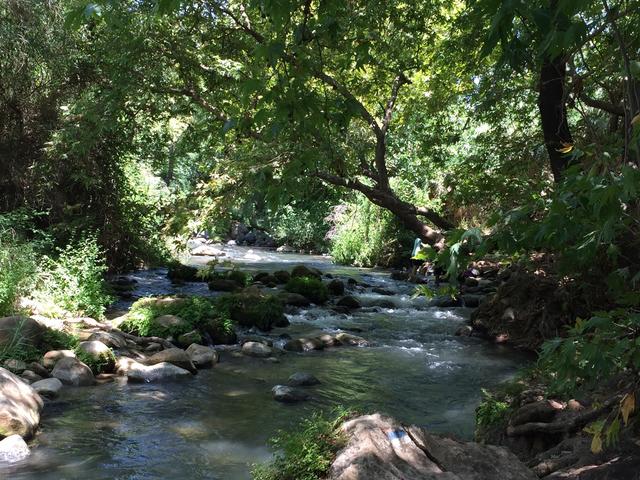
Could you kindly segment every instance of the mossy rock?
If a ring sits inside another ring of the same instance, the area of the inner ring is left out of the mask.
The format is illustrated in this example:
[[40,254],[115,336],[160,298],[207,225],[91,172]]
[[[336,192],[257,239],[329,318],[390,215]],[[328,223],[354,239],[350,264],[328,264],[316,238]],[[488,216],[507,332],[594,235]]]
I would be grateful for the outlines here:
[[296,293],[304,296],[314,303],[319,304],[325,303],[329,297],[329,293],[326,285],[319,278],[313,277],[294,277],[289,280],[285,287],[285,290],[292,293]]
[[319,270],[308,267],[304,265],[298,265],[292,269],[291,274],[291,278],[303,277],[321,279],[322,274]]
[[238,294],[229,295],[220,299],[220,306],[228,311],[229,317],[240,325],[246,327],[256,327],[263,331],[267,331],[277,326],[285,326],[289,323],[284,315],[284,308],[283,304],[279,298],[273,295],[262,295],[259,291],[251,289],[247,289],[243,292]]
[[185,281],[192,282],[203,281],[203,279],[198,276],[198,268],[186,265],[179,262],[173,262],[168,265],[167,277],[173,281]]

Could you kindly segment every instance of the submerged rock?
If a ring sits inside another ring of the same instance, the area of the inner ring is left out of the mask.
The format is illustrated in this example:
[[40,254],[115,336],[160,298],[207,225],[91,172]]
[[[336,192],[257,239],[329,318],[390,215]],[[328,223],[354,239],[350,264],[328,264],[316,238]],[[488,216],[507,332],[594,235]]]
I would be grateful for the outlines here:
[[43,400],[37,392],[18,377],[6,369],[0,367],[0,436],[10,436],[16,434],[22,437],[29,438],[34,434],[38,426],[40,419],[40,412],[43,407]]
[[7,437],[0,441],[0,463],[14,463],[22,460],[29,456],[30,452],[28,445],[20,435],[14,434]]
[[95,384],[95,378],[90,368],[85,364],[75,358],[69,357],[65,357],[57,361],[51,375],[59,380],[64,384],[75,386],[89,386]]
[[288,381],[288,385],[293,387],[302,386],[311,386],[316,385],[322,383],[313,375],[308,373],[300,372],[296,372],[289,377]]
[[335,338],[341,343],[346,345],[355,346],[366,347],[370,345],[368,341],[361,337],[343,332],[337,334]]
[[341,428],[347,438],[347,445],[339,452],[330,469],[328,480],[362,480],[366,479],[385,480],[534,480],[538,477],[520,462],[515,455],[500,447],[486,446],[471,442],[465,443],[431,434],[417,426],[405,427],[390,417],[374,414],[357,417],[344,423]]
[[285,403],[294,403],[304,401],[311,397],[304,391],[289,386],[283,385],[277,385],[273,387],[272,392],[274,400]]

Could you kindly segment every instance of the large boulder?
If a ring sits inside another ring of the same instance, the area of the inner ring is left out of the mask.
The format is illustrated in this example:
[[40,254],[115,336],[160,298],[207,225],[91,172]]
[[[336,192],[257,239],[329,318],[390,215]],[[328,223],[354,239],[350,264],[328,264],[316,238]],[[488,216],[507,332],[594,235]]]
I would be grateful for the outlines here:
[[33,383],[31,386],[37,393],[43,397],[52,399],[57,397],[59,393],[63,386],[62,382],[56,378],[46,378]]
[[289,272],[282,270],[278,271],[274,271],[273,275],[276,280],[276,283],[281,284],[285,284],[290,280],[291,276]]
[[198,368],[209,368],[218,362],[218,353],[212,347],[200,345],[193,342],[186,350],[186,351],[194,365]]
[[220,249],[210,245],[201,245],[192,249],[190,253],[195,256],[214,256],[218,257],[225,256],[225,252]]
[[208,288],[213,291],[219,291],[232,292],[241,288],[234,280],[221,278],[215,278],[210,280],[208,284]]
[[299,352],[305,352],[313,350],[320,350],[324,349],[325,345],[323,341],[318,338],[308,338],[303,337],[299,338],[290,340],[284,344],[284,349],[288,351]]
[[170,349],[163,350],[150,357],[147,361],[148,366],[167,362],[195,374],[197,370],[188,353],[181,349],[177,348],[168,348]]
[[43,400],[37,392],[18,377],[4,368],[0,368],[0,436],[10,436],[16,434],[26,438],[31,438],[36,430],[40,420],[40,412],[43,407]]
[[24,440],[20,435],[14,434],[0,441],[0,464],[5,463],[14,463],[25,459],[30,453],[28,446]]
[[303,295],[297,293],[285,292],[279,293],[279,297],[285,305],[288,305],[298,307],[304,307],[308,306],[312,303],[308,298]]
[[23,316],[0,317],[0,347],[19,341],[20,343],[35,346],[39,346],[42,342],[43,336],[47,329],[44,325],[31,318]]
[[191,377],[192,375],[189,371],[176,366],[168,362],[164,362],[147,366],[131,360],[127,365],[127,370],[126,374],[129,382],[135,382],[146,383],[168,381],[176,380],[180,378]]
[[425,430],[415,426],[405,427],[393,419],[379,414],[359,416],[344,423],[341,428],[347,439],[346,447],[340,451],[329,471],[328,480],[361,480],[365,479],[388,480],[534,480],[538,477],[519,461],[515,455],[500,447],[482,445],[470,442],[465,443],[431,434]]
[[262,343],[253,341],[249,341],[242,345],[242,352],[244,355],[256,357],[267,357],[271,356],[273,352],[272,348]]
[[75,358],[66,357],[57,361],[51,375],[59,380],[64,384],[74,386],[92,386],[95,382],[95,378],[90,368],[79,360]]

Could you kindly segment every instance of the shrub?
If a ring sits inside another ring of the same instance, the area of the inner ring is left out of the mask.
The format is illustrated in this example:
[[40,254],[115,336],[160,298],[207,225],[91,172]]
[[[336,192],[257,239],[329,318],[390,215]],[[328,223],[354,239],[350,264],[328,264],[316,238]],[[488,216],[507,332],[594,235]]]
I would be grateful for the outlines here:
[[107,292],[107,287],[103,275],[106,269],[104,254],[100,249],[94,237],[86,237],[59,250],[58,258],[44,257],[44,270],[41,276],[41,284],[37,295],[41,301],[51,303],[53,308],[52,314],[86,315],[98,318],[102,317],[106,307],[113,299]]
[[6,232],[0,232],[0,317],[10,315],[16,311],[19,298],[28,292],[29,288],[33,285],[36,275],[36,267],[33,248],[27,243],[20,242],[14,237]]
[[318,412],[314,413],[310,418],[304,419],[296,429],[290,432],[280,431],[270,440],[271,445],[278,451],[270,463],[254,466],[252,473],[254,480],[318,480],[325,477],[337,453],[345,445],[345,439],[338,427],[354,413],[340,409],[330,419]]
[[[143,336],[178,336],[193,330],[216,329],[231,333],[233,329],[232,324],[225,310],[217,307],[215,299],[197,296],[172,298],[168,297],[151,297],[140,299],[133,304],[125,320],[120,326],[121,330]],[[185,324],[167,328],[158,324],[153,320],[162,315],[175,315],[184,320]]]
[[264,331],[268,331],[275,326],[281,326],[285,325],[286,319],[284,315],[284,307],[280,299],[273,295],[267,295],[255,294],[244,292],[245,293],[232,294],[226,295],[218,298],[216,303],[219,310],[225,318],[229,318],[246,327],[256,327]]
[[59,350],[63,349],[70,350],[74,350],[78,344],[78,337],[62,330],[46,329],[42,337],[39,347],[34,346],[32,343],[27,341],[19,335],[19,328],[16,334],[9,343],[0,346],[0,364],[8,359],[14,359],[21,360],[26,362],[39,361],[44,354],[50,350]]
[[303,295],[314,303],[319,304],[326,302],[329,297],[328,289],[322,280],[312,277],[294,277],[289,280],[285,286],[285,290],[289,291],[289,292]]
[[504,420],[509,409],[509,403],[503,401],[484,389],[482,389],[483,399],[481,403],[476,410],[476,425],[481,428],[494,425]]

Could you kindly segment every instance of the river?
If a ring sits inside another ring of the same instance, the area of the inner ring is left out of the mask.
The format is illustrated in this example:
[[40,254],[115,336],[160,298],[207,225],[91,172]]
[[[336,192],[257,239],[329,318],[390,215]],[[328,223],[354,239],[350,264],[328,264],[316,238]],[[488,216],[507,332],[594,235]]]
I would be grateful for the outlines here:
[[[343,330],[366,338],[374,345],[366,348],[340,347],[317,352],[282,354],[279,364],[222,352],[221,361],[213,369],[200,371],[195,377],[174,383],[130,385],[123,379],[97,387],[65,388],[58,400],[47,402],[30,458],[4,471],[0,468],[0,478],[26,479],[195,479],[250,480],[250,464],[267,460],[271,454],[267,441],[277,430],[294,426],[301,418],[318,409],[329,410],[338,405],[388,413],[405,422],[418,424],[437,432],[450,432],[464,439],[472,439],[474,427],[474,410],[480,401],[482,387],[491,387],[511,377],[528,359],[510,349],[473,338],[455,337],[454,332],[471,314],[467,308],[428,308],[425,299],[411,299],[412,285],[391,280],[387,271],[336,266],[326,257],[279,253],[239,247],[225,247],[228,257],[248,271],[290,269],[301,262],[342,278],[351,277],[370,286],[354,292],[366,307],[351,315],[337,315],[316,306],[290,315],[291,326],[271,332],[275,337],[284,332],[294,337],[323,331],[334,332]],[[138,271],[129,276],[137,280],[136,296],[178,293],[211,295],[204,284],[194,283],[175,288],[167,279],[165,269]],[[310,372],[323,382],[308,389],[313,399],[292,406],[273,401],[270,388],[285,383],[293,372]],[[370,287],[378,286],[395,292],[392,296],[373,294]],[[193,257],[190,263],[205,263],[210,258]]]

